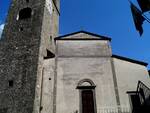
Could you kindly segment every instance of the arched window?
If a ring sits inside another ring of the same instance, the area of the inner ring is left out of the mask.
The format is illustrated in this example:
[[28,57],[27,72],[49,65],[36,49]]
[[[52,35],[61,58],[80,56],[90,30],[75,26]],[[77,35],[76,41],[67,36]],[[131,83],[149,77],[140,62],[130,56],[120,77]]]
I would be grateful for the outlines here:
[[80,97],[80,113],[96,113],[96,102],[95,91],[95,87],[96,87],[93,81],[89,79],[84,79],[80,81],[79,82],[77,86],[77,89],[79,89]]
[[20,10],[18,19],[20,20],[25,19],[31,18],[32,13],[32,9],[28,7]]

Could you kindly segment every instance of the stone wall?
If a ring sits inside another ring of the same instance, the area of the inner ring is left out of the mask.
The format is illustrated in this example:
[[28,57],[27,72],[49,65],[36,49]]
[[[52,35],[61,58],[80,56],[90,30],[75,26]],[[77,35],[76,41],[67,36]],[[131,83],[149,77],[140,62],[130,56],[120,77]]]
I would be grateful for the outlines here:
[[[41,82],[42,76],[41,78],[42,73],[44,60],[43,59],[47,54],[46,49],[50,50],[52,48],[48,45],[52,44],[49,40],[50,35],[56,36],[58,32],[58,27],[54,29],[53,27],[58,25],[58,13],[56,16],[56,8],[52,2],[54,14],[50,16],[46,9],[46,0],[29,0],[29,3],[25,0],[13,0],[9,10],[3,34],[2,33],[2,38],[0,41],[0,81],[1,79],[0,86],[0,112],[11,113],[39,113],[41,104]],[[27,8],[31,9],[31,17],[22,19],[20,19],[19,13],[23,8]],[[55,14],[56,21],[53,20],[53,25],[50,24],[52,19]]]

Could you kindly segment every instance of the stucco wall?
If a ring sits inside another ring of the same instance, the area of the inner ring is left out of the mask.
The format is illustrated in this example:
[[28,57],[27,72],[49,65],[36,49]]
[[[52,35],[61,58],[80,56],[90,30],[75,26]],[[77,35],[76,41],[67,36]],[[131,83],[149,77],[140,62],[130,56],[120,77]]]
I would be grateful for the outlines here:
[[120,100],[121,104],[121,106],[129,106],[129,100],[128,96],[126,92],[129,91],[136,91],[138,82],[139,80],[143,82],[143,83],[149,87],[150,87],[150,81],[147,69],[145,66],[139,64],[133,63],[126,61],[115,58],[113,58],[115,69],[116,76],[117,80],[119,95]]
[[96,40],[74,40],[76,41],[69,40],[65,41],[67,40],[61,40],[57,41],[57,55],[60,57],[72,57],[70,56],[77,57],[91,57],[89,56],[97,57],[104,56],[102,57],[107,56],[111,56],[111,51],[109,46],[109,42],[108,41]]
[[79,81],[86,78],[91,79],[96,85],[96,90],[95,88],[96,93],[96,97],[97,109],[98,110],[102,107],[112,107],[116,106],[116,100],[115,96],[114,89],[113,81],[111,69],[110,62],[109,58],[58,58],[57,71],[57,113],[74,113],[74,111],[78,110],[79,112],[79,98],[80,100],[79,94],[79,90],[77,89],[76,88]]
[[56,54],[57,58],[57,66],[56,64],[57,71],[56,69],[57,75],[57,82],[56,109],[56,113],[75,113],[79,112],[80,108],[80,101],[81,97],[79,97],[79,89],[76,89],[77,85],[80,80],[86,79],[90,79],[94,82],[96,86],[95,91],[96,101],[97,111],[99,112],[100,109],[104,107],[116,107],[116,100],[114,88],[114,87],[111,64],[111,51],[107,41],[82,41],[84,40],[76,41],[70,40],[68,41],[60,40],[56,42],[56,46],[57,52]]
[[42,74],[41,85],[42,83],[41,88],[41,113],[53,113],[53,92],[54,88],[53,90],[54,86],[54,73],[55,65],[54,67],[55,61],[55,59],[46,59],[48,60],[44,60],[44,66]]

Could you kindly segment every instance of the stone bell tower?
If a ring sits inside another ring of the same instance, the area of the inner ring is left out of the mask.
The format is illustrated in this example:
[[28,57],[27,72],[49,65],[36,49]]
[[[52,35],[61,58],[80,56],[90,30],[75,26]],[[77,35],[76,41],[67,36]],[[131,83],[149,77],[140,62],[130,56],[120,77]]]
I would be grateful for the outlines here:
[[54,46],[54,37],[58,35],[59,8],[59,0],[12,0],[5,26],[0,43],[0,113],[40,113],[42,108],[41,107],[41,81],[42,77],[41,76],[43,72],[43,66],[44,58],[50,58],[54,56],[55,47]]

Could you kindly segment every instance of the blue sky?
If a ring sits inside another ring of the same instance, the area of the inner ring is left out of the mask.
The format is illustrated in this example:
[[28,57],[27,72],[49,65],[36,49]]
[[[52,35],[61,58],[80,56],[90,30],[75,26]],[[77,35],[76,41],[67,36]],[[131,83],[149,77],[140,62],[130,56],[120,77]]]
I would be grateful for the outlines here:
[[[67,34],[73,32],[80,31],[78,30],[83,30],[91,32],[102,35],[111,37],[112,39],[111,45],[112,45],[113,54],[115,54],[123,56],[142,61],[150,63],[150,24],[145,21],[143,25],[144,32],[141,38],[136,30],[133,21],[129,3],[128,0],[61,0],[61,7],[60,26],[60,35]],[[10,2],[10,0],[0,0],[0,24],[1,26],[5,21],[5,20]],[[138,5],[136,1],[137,0],[131,0],[134,4]],[[145,14],[150,17],[148,12],[148,14]],[[150,70],[150,65],[148,67]]]

